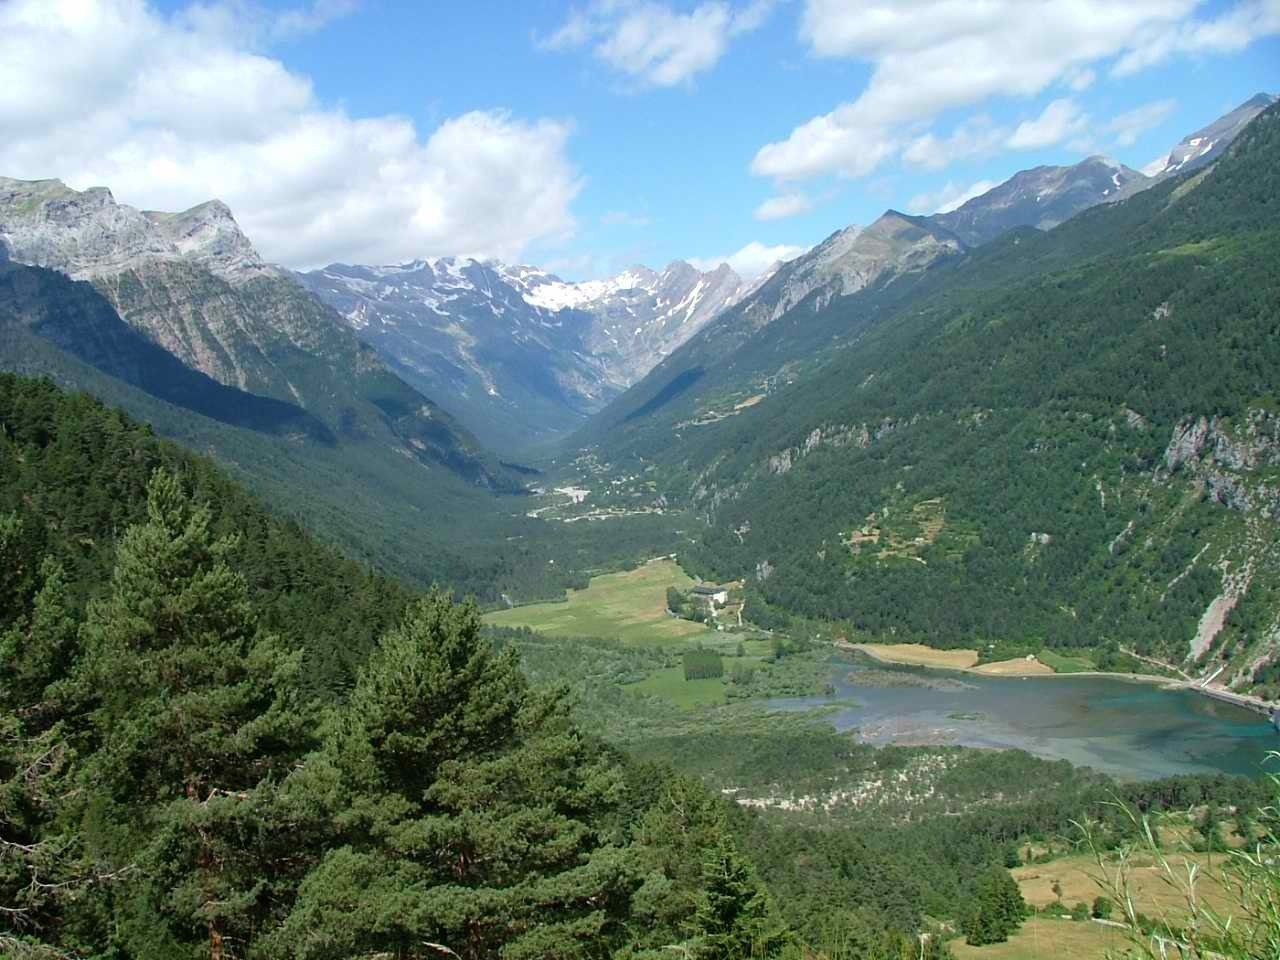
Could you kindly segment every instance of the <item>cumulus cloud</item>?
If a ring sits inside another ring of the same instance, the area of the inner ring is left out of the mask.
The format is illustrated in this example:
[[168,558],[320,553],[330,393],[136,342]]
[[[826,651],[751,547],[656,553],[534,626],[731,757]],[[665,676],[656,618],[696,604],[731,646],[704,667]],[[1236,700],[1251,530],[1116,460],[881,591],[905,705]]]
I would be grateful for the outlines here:
[[1082,132],[1089,119],[1070,98],[1062,98],[1050,102],[1038,117],[1019,124],[1008,140],[1008,146],[1014,149],[1034,149],[1053,145]]
[[1118,115],[1106,124],[1105,131],[1113,136],[1119,146],[1131,146],[1144,133],[1160,124],[1176,109],[1177,103],[1176,99],[1170,98],[1147,103]]
[[704,271],[713,270],[723,263],[727,263],[740,276],[747,280],[755,279],[776,263],[793,259],[806,252],[810,248],[803,246],[783,244],[769,246],[757,241],[752,241],[733,253],[719,257],[689,258],[688,262],[697,269]]
[[1260,37],[1280,34],[1280,0],[1245,0],[1213,19],[1167,24],[1161,29],[1150,29],[1115,65],[1113,72],[1119,76],[1128,75],[1177,55],[1199,55],[1238,52]]
[[931,170],[939,170],[958,160],[989,155],[997,150],[1007,135],[1007,130],[994,125],[987,115],[979,115],[959,125],[951,134],[940,137],[932,133],[926,133],[907,142],[902,152],[903,161],[913,167]]
[[814,202],[809,196],[798,192],[790,192],[766,199],[755,209],[754,214],[755,219],[766,222],[788,218],[810,212],[814,207]]
[[[499,110],[473,112],[447,120],[424,136],[409,119],[397,116],[356,117],[320,101],[308,80],[217,25],[226,8],[194,7],[168,18],[140,0],[9,0],[0,9],[0,173],[23,178],[60,177],[76,188],[107,184],[121,201],[152,209],[183,209],[213,197],[226,201],[265,257],[300,268],[340,260],[383,263],[423,255],[457,254],[518,259],[530,242],[569,235],[576,225],[570,208],[582,184],[566,152],[571,125],[552,119],[523,119]],[[300,16],[288,29],[300,29],[343,11],[346,4],[322,2],[294,9]]]
[[561,51],[590,47],[593,55],[613,70],[644,86],[675,87],[714,67],[728,49],[732,37],[758,29],[768,17],[777,0],[756,0],[738,8],[720,0],[705,2],[686,13],[650,0],[597,0],[589,8],[575,12],[555,33],[541,43],[547,49]]
[[[857,97],[796,127],[787,138],[760,147],[751,164],[754,173],[784,181],[827,175],[863,178],[892,157],[910,149],[909,163],[937,167],[947,155],[948,144],[919,129],[947,111],[969,107],[995,97],[1030,98],[1059,83],[1078,91],[1093,82],[1097,65],[1111,60],[1119,72],[1135,70],[1175,54],[1239,49],[1255,37],[1280,30],[1280,0],[1244,0],[1216,19],[1196,19],[1201,0],[989,0],[980,3],[934,0],[807,0],[800,34],[816,57],[858,59],[872,64],[871,80]],[[1055,123],[1069,126],[1068,106],[1060,104],[1056,113],[1014,135],[1016,143],[1029,146],[1056,133]]]
[[912,197],[905,206],[908,213],[923,215],[938,213],[948,213],[958,208],[968,201],[987,192],[997,185],[994,180],[980,180],[967,187],[958,186],[950,181],[937,191],[922,193]]

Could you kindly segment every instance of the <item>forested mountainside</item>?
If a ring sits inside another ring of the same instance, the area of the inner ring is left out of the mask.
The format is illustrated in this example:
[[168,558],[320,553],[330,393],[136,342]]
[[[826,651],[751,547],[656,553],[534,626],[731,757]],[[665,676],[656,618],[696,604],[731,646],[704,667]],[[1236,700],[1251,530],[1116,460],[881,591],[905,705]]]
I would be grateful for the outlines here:
[[[97,197],[93,202],[52,182],[4,181],[10,191],[2,247],[92,278],[73,281],[64,272],[0,258],[0,369],[47,377],[124,407],[163,435],[215,456],[277,509],[377,568],[423,586],[437,581],[489,603],[558,595],[568,585],[585,584],[586,571],[669,550],[674,536],[653,517],[628,518],[609,531],[531,520],[523,488],[538,477],[483,450],[451,417],[396,378],[335,314],[260,262],[222,207],[199,208],[184,221],[188,231],[202,223],[214,238],[195,246],[169,217],[160,221],[169,232],[157,233],[153,218]],[[179,354],[226,375],[219,362],[235,358],[236,384],[227,384],[165,349],[175,344]],[[146,322],[125,323],[115,304],[135,303]],[[193,289],[173,279],[182,272],[200,280]],[[25,191],[38,193],[19,209],[15,198]],[[296,336],[303,346],[269,345]],[[247,275],[258,287],[234,286]]]
[[[1280,639],[1279,430],[1276,401],[1280,337],[1280,107],[1256,118],[1214,165],[1151,188],[1121,203],[1092,208],[1050,232],[1016,231],[895,291],[896,282],[836,301],[806,320],[850,332],[849,345],[789,384],[734,391],[671,424],[681,390],[659,391],[591,455],[617,474],[642,475],[660,494],[701,514],[710,526],[681,556],[708,577],[749,579],[760,621],[773,609],[848,621],[856,631],[956,644],[1020,641],[1052,645],[1125,645],[1204,674],[1218,671],[1237,688],[1273,685]],[[695,365],[677,373],[668,386],[708,376]],[[741,348],[767,353],[768,339]]]
[[983,246],[1017,228],[1049,229],[1093,207],[1114,202],[1210,163],[1275,97],[1261,93],[1173,147],[1163,168],[1150,177],[1102,157],[1091,157],[1072,166],[1045,166],[1023,171],[954,210],[918,218],[890,210],[868,227],[852,226],[836,232],[807,253],[781,266],[703,329],[582,429],[569,445],[601,444],[615,456],[628,448],[628,436],[646,431],[648,422],[662,420],[670,427],[727,417],[782,385],[801,379],[902,302],[955,281],[947,269],[978,256]]
[[309,648],[300,673],[306,688],[338,692],[349,688],[356,667],[371,651],[367,628],[385,629],[398,620],[410,595],[399,583],[342,557],[335,549],[320,545],[294,521],[277,519],[211,462],[159,437],[148,427],[84,394],[66,395],[49,382],[0,374],[0,515],[6,518],[3,573],[6,596],[5,616],[11,621],[39,590],[43,561],[59,565],[68,605],[79,610],[109,580],[121,531],[146,520],[146,487],[156,469],[181,476],[185,488],[209,509],[208,530],[213,540],[236,535],[236,566],[250,584],[249,596],[265,628],[280,635],[292,646]]
[[503,450],[517,450],[553,440],[575,429],[741,295],[746,285],[726,264],[705,273],[679,260],[660,272],[637,266],[607,279],[571,284],[535,267],[461,258],[439,258],[388,266],[335,265],[296,275],[300,283],[339,312],[406,380],[429,395],[447,398],[448,406],[488,445]]
[[425,464],[443,467],[480,487],[516,491],[521,483],[443,410],[399,379],[331,310],[299,288],[285,272],[263,263],[224,205],[214,201],[177,214],[142,212],[116,202],[105,187],[76,192],[57,180],[25,181],[0,178],[0,240],[14,262],[52,269],[92,284],[126,322],[184,364],[228,386],[297,406],[325,423],[334,438],[347,444],[384,447]]
[[[1016,752],[872,750],[830,730],[688,730],[638,744],[639,761],[581,728],[562,686],[532,685],[519,666],[524,634],[483,637],[475,607],[410,592],[353,564],[267,512],[208,460],[182,451],[92,399],[62,393],[46,381],[0,376],[0,867],[0,953],[25,957],[262,958],[438,957],[657,957],[675,948],[705,958],[855,956],[868,960],[943,959],[955,930],[1002,937],[1023,918],[1022,898],[1006,871],[1026,843],[1060,835],[1084,811],[1103,845],[1132,841],[1139,826],[1114,803],[1117,798],[1143,811],[1197,805],[1254,809],[1266,800],[1266,787],[1244,778],[1187,777],[1130,786]],[[722,761],[772,777],[801,763],[807,775],[878,783],[935,768],[946,788],[844,821],[768,815],[735,804],[669,762],[712,776]],[[584,678],[614,652],[605,645],[529,642],[536,672],[563,675],[566,654]],[[612,688],[615,710],[653,711],[644,699]]]
[[[628,518],[605,531],[591,525],[550,523],[527,517],[528,497],[498,497],[444,471],[432,475],[393,451],[339,443],[293,442],[289,426],[298,409],[216,385],[199,374],[165,361],[152,366],[153,348],[138,353],[97,351],[97,343],[137,348],[140,340],[121,331],[87,283],[73,283],[48,271],[10,265],[20,296],[16,301],[3,299],[15,291],[0,279],[0,367],[30,376],[45,376],[68,388],[83,389],[109,404],[121,406],[162,436],[214,457],[280,514],[291,518],[376,569],[423,587],[436,582],[486,603],[559,596],[567,585],[585,585],[589,570],[632,562],[635,557],[671,550],[674,535],[655,516]],[[214,396],[219,420],[194,411],[203,390]],[[281,433],[268,431],[260,413],[275,415],[283,408],[288,414]],[[179,406],[161,399],[167,390],[183,390]],[[235,413],[256,419],[249,425],[227,423]],[[130,383],[134,374],[147,378],[148,393]],[[81,356],[105,367],[92,367]]]

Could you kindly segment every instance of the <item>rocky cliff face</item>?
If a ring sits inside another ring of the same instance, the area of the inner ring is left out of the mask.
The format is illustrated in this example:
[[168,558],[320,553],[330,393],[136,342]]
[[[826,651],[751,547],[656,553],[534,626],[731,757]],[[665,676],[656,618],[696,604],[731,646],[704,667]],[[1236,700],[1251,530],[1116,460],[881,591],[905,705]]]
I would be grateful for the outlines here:
[[297,276],[300,283],[335,309],[401,373],[426,392],[447,393],[454,408],[487,443],[511,447],[554,437],[571,430],[646,372],[737,298],[743,281],[726,265],[705,274],[678,260],[660,273],[638,266],[606,280],[569,283],[535,267],[453,258],[441,258],[388,266],[333,265]]
[[301,289],[287,273],[262,261],[223,203],[212,201],[179,213],[144,212],[116,202],[105,187],[78,192],[55,180],[31,181],[0,179],[0,240],[15,263],[48,268],[93,285],[125,322],[185,365],[228,387],[295,405],[324,423],[340,440],[388,444],[423,462],[440,463],[481,486],[515,486],[514,482],[442,409],[398,379],[332,310]]
[[852,226],[837,232],[807,253],[780,266],[770,279],[742,303],[739,312],[756,327],[764,326],[803,302],[814,312],[821,311],[836,297],[849,295],[894,276],[920,272],[942,259],[963,252],[964,244],[959,238],[925,218],[912,217],[890,210],[866,228]]
[[74,279],[92,282],[126,321],[186,364],[227,385],[293,402],[305,402],[273,353],[281,349],[338,351],[333,334],[346,338],[344,330],[295,295],[281,272],[264,264],[239,229],[226,206],[214,200],[178,214],[144,212],[116,202],[106,187],[75,192],[56,180],[28,182],[0,178],[0,236],[16,262],[53,269]]
[[57,270],[77,279],[90,280],[131,270],[143,261],[195,264],[230,282],[240,282],[277,272],[263,263],[223,202],[210,201],[180,213],[143,212],[116,202],[107,187],[95,187],[81,192],[70,189],[59,180],[23,181],[0,177],[0,231],[15,260]]

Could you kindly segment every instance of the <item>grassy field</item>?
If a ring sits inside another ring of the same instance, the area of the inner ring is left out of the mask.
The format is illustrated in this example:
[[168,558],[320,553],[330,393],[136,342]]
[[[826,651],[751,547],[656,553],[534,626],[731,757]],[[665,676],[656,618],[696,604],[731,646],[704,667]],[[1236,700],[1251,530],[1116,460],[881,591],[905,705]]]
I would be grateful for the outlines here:
[[[1026,921],[1019,932],[1006,943],[973,948],[958,939],[949,944],[957,960],[1101,960],[1110,955],[1120,955],[1126,943],[1124,930],[1091,921],[1074,921],[1038,915]],[[1027,903],[1041,909],[1061,899],[1065,912],[1077,903],[1092,904],[1095,898],[1104,892],[1095,879],[1101,870],[1091,855],[1074,855],[1047,863],[1022,866],[1011,871]],[[1150,856],[1135,856],[1129,862],[1129,891],[1139,912],[1181,924],[1188,917],[1188,905],[1180,884],[1170,884]],[[1200,902],[1224,910],[1227,906],[1226,895],[1216,878],[1222,855],[1171,853],[1166,855],[1176,874],[1184,880],[1190,865],[1197,868],[1196,892]]]
[[678,666],[656,671],[638,683],[629,684],[623,689],[642,694],[660,696],[682,707],[691,707],[703,705],[719,705],[726,702],[725,681],[721,678],[685,680],[682,667]]
[[[1039,908],[1059,899],[1053,888],[1055,882],[1062,891],[1061,900],[1068,908],[1079,902],[1090,904],[1102,891],[1093,877],[1099,876],[1099,866],[1089,854],[1062,858],[1045,864],[1033,864],[1014,869],[1012,873],[1028,903]],[[1130,860],[1129,881],[1133,899],[1139,910],[1152,917],[1164,917],[1179,923],[1187,914],[1186,896],[1167,880],[1150,856],[1136,856]],[[1224,859],[1222,855],[1170,853],[1166,855],[1177,876],[1184,880],[1189,865],[1194,864],[1198,868],[1197,896],[1210,906],[1226,906],[1223,891],[1215,877]]]
[[951,942],[950,947],[957,960],[1102,960],[1109,952],[1120,953],[1127,942],[1124,930],[1090,921],[1075,921],[1033,917],[1024,923],[1021,929],[1008,942],[977,947],[969,946],[961,938]]
[[1037,659],[1018,658],[1014,659],[986,663],[972,668],[973,672],[990,675],[1009,676],[1028,676],[1040,674],[1052,674],[1056,672],[1052,667]]
[[658,559],[630,571],[593,578],[587,589],[568,592],[567,601],[532,604],[486,614],[485,621],[496,626],[527,627],[551,635],[615,638],[630,644],[653,646],[686,646],[692,642],[716,639],[716,631],[704,625],[671,617],[666,611],[666,590],[670,585],[685,591],[695,584],[671,559]]
[[874,658],[885,662],[951,669],[967,669],[977,664],[979,658],[976,650],[947,650],[937,649],[920,644],[854,644],[856,648]]
[[1072,673],[1092,671],[1097,669],[1091,657],[1086,654],[1068,655],[1046,649],[1037,654],[1038,659],[1059,673]]
[[[979,664],[979,652],[971,649],[939,649],[920,644],[878,644],[853,644],[855,648],[882,662],[967,671],[989,675],[1014,676],[1050,675],[1059,672],[1046,658],[1018,658]],[[1076,666],[1074,670],[1067,670],[1062,672],[1077,672],[1082,667]],[[1057,658],[1065,662],[1070,658]]]

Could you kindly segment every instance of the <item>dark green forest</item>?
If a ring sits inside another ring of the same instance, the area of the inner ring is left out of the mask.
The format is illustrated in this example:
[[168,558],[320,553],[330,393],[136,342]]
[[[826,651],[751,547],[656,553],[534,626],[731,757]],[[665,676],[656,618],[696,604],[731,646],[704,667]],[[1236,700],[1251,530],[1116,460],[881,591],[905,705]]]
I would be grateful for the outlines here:
[[[347,414],[334,401],[312,358],[294,372],[294,378],[325,399],[318,407],[324,418],[285,401],[229,388],[187,367],[123,321],[108,301],[89,283],[72,281],[54,271],[0,261],[0,370],[31,376],[47,376],[65,388],[83,390],[147,423],[161,436],[210,455],[278,515],[294,519],[350,556],[418,588],[443,582],[488,604],[560,596],[567,586],[584,587],[591,573],[669,550],[675,535],[656,517],[630,517],[605,531],[589,524],[549,524],[525,517],[530,500],[523,487],[538,480],[536,471],[494,463],[474,467],[506,478],[493,489],[476,484],[471,467],[448,468],[459,454],[449,436],[450,420],[423,421],[404,412],[412,391],[384,369],[356,385],[364,399],[351,399]],[[311,316],[319,306],[288,284],[278,289],[287,304]],[[398,445],[403,440],[424,443],[423,457],[441,455],[444,464],[415,465]],[[213,301],[225,286],[205,276]],[[335,350],[358,347],[349,336],[341,336]],[[333,319],[327,314],[316,321],[327,331]],[[259,306],[275,309],[268,297]]]
[[[1280,600],[1280,554],[1276,553],[1277,377],[1280,366],[1280,111],[1273,107],[1250,126],[1212,169],[1085,212],[1052,231],[1018,230],[935,270],[837,300],[820,313],[796,309],[758,332],[699,377],[699,387],[649,396],[658,381],[634,392],[635,413],[590,438],[619,473],[642,469],[668,499],[698,514],[707,526],[680,555],[693,574],[713,580],[748,579],[748,616],[759,625],[785,627],[791,617],[843,621],[865,637],[972,646],[1000,642],[1021,649],[1096,647],[1115,662],[1120,645],[1179,662],[1187,655],[1201,615],[1224,587],[1223,568],[1249,566],[1253,579],[1212,656],[1239,666],[1266,650]],[[767,399],[718,422],[680,427],[683,417],[762,389]],[[1202,417],[1208,438],[1187,457],[1169,451]],[[702,365],[706,357],[694,350],[673,354],[663,366]],[[1253,666],[1253,681],[1265,687],[1269,668]]]
[[[667,955],[672,944],[696,957],[796,956],[811,948],[833,957],[943,957],[952,931],[997,938],[1015,922],[1001,878],[1026,838],[1064,835],[1081,815],[1098,818],[1103,842],[1119,843],[1135,829],[1111,801],[1148,809],[1196,804],[1261,805],[1261,786],[1247,779],[1191,778],[1128,786],[1022,754],[961,751],[944,796],[956,811],[874,811],[844,820],[800,820],[738,807],[717,792],[721,784],[798,776],[862,778],[912,762],[913,750],[871,750],[828,728],[730,722],[725,730],[643,719],[620,735],[592,732],[590,687],[570,698],[564,657],[596,677],[646,655],[590,645],[566,648],[515,632],[495,638],[482,632],[476,605],[403,588],[318,544],[295,524],[276,520],[211,462],[161,441],[122,414],[42,381],[3,377],[0,389],[0,871],[0,949],[10,956],[107,958],[242,957],[633,957]],[[616,714],[650,709],[610,683]]]

